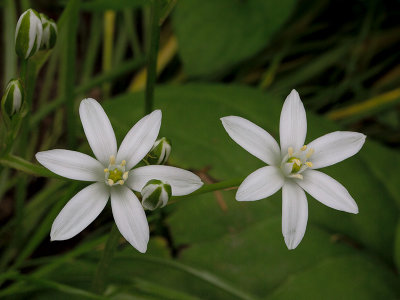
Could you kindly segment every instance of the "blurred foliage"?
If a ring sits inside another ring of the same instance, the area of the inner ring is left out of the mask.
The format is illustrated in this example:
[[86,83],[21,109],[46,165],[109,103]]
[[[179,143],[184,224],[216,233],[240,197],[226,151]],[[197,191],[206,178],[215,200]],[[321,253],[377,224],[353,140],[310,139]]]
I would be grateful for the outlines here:
[[[163,110],[163,121],[160,135],[172,140],[173,148],[169,163],[195,171],[207,183],[246,176],[262,164],[229,139],[218,119],[224,115],[239,115],[256,123],[277,137],[280,111],[285,96],[294,88],[298,90],[306,107],[309,128],[307,141],[334,130],[353,130],[368,134],[367,143],[357,156],[324,170],[346,186],[358,204],[360,213],[352,215],[330,209],[309,197],[309,223],[304,239],[295,251],[287,251],[281,232],[281,193],[253,203],[238,203],[234,198],[235,189],[178,199],[163,209],[148,214],[152,236],[147,254],[141,256],[121,239],[120,246],[108,272],[105,293],[100,296],[91,292],[92,279],[112,221],[111,208],[107,208],[90,227],[71,240],[50,243],[48,237],[52,222],[62,207],[83,185],[78,183],[29,177],[5,166],[0,166],[0,298],[15,299],[300,299],[400,299],[398,273],[400,269],[400,176],[400,124],[399,119],[400,85],[400,26],[400,2],[396,0],[323,1],[309,0],[262,1],[258,0],[163,0],[160,22],[162,26],[157,70],[159,86],[155,94],[155,107]],[[18,71],[12,42],[17,17],[25,8],[32,7],[58,21],[60,36],[55,50],[35,56],[31,76],[37,75],[32,112],[24,141],[18,140],[13,152],[32,162],[35,151],[66,147],[75,142],[78,149],[91,154],[77,115],[77,105],[83,97],[93,97],[102,101],[120,141],[129,129],[144,113],[145,62],[150,40],[150,1],[136,0],[72,0],[5,0],[0,3],[3,24],[0,28],[2,50],[0,81],[2,88]]]

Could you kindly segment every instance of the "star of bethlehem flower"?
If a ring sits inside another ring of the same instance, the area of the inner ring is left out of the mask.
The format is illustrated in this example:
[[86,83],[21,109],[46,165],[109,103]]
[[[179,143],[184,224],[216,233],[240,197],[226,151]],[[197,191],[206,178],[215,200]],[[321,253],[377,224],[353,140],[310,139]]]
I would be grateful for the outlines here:
[[273,137],[263,129],[242,117],[232,116],[221,118],[224,128],[233,140],[250,153],[269,165],[256,170],[248,176],[239,187],[235,197],[239,201],[252,201],[262,199],[272,195],[282,188],[282,232],[288,249],[295,249],[303,238],[306,228],[308,216],[307,198],[304,191],[325,205],[338,210],[356,214],[358,210],[357,204],[345,188],[334,179],[316,169],[332,165],[350,157],[356,154],[364,144],[366,136],[360,133],[354,132],[338,131],[327,134],[313,141],[309,145],[304,144],[307,131],[306,113],[297,91],[293,90],[285,100],[280,117],[280,147]]
[[76,194],[65,206],[56,218],[51,229],[51,240],[65,240],[73,237],[87,227],[102,211],[111,197],[112,212],[118,229],[127,241],[140,252],[146,252],[149,235],[149,228],[144,210],[139,200],[132,190],[140,192],[147,182],[153,179],[157,179],[171,185],[172,195],[178,196],[189,194],[201,187],[203,183],[198,176],[188,171],[170,166],[152,165],[134,168],[146,155],[151,149],[158,135],[161,124],[162,113],[159,109],[146,116],[136,123],[124,138],[118,150],[115,134],[108,118],[100,104],[95,99],[84,99],[80,105],[79,111],[82,124],[91,149],[97,159],[82,153],[66,150],[58,149],[40,152],[36,154],[37,160],[44,166],[53,172],[67,178],[78,180],[94,182]]

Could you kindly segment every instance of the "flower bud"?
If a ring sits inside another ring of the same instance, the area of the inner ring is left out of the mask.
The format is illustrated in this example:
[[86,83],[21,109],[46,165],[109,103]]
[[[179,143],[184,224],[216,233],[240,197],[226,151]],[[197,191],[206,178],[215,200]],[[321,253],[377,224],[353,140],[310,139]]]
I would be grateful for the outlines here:
[[8,115],[6,116],[12,117],[12,116],[20,111],[23,100],[24,95],[22,85],[19,79],[14,79],[9,82],[6,88],[5,94],[3,96],[1,102],[2,110]]
[[164,207],[166,205],[172,194],[171,187],[169,184],[155,179],[151,179],[153,180],[148,181],[146,185],[143,188],[141,192],[142,198],[142,206],[146,209],[150,210],[154,210],[160,207]]
[[171,152],[171,143],[167,138],[163,137],[155,142],[152,148],[148,154],[146,158],[147,162],[151,164],[156,164],[158,165],[165,164],[168,159]]
[[15,46],[16,52],[21,58],[26,59],[32,56],[40,49],[43,31],[42,23],[40,17],[38,13],[32,9],[27,9],[20,17],[17,23],[15,35]]
[[45,15],[41,13],[40,15],[41,23],[42,21],[43,32],[40,49],[47,49],[45,50],[51,49],[54,47],[57,39],[57,33],[58,35],[57,27],[56,23]]

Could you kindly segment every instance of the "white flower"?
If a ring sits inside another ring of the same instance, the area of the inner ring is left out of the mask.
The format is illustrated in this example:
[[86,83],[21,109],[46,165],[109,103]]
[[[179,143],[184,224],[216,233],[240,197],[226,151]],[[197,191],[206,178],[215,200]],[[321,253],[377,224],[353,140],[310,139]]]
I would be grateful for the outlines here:
[[236,195],[237,201],[251,201],[265,198],[273,194],[282,188],[282,230],[286,245],[290,249],[296,248],[304,236],[308,217],[307,199],[304,191],[325,205],[335,209],[353,213],[359,213],[357,205],[346,189],[338,182],[326,174],[315,170],[324,167],[332,165],[352,156],[358,152],[364,144],[366,136],[360,133],[336,131],[325,135],[315,140],[308,145],[304,145],[307,129],[306,116],[304,107],[297,92],[293,90],[285,100],[280,117],[280,147],[273,137],[263,129],[242,117],[232,116],[221,118],[224,128],[233,140],[250,153],[269,165],[261,168],[250,174],[240,185]]
[[52,240],[65,240],[73,237],[87,227],[102,211],[110,196],[113,215],[117,226],[121,233],[130,244],[142,253],[146,252],[149,235],[149,229],[145,213],[138,199],[131,189],[140,192],[146,183],[152,179],[158,179],[169,184],[172,189],[172,195],[180,196],[188,194],[198,189],[203,184],[198,176],[188,171],[176,167],[152,165],[140,167],[133,169],[146,155],[152,147],[158,135],[161,123],[161,111],[157,110],[146,116],[136,123],[128,133],[117,150],[117,144],[114,132],[108,117],[99,103],[93,99],[86,99],[81,102],[79,110],[83,127],[90,146],[97,160],[85,154],[73,151],[57,149],[37,153],[36,158],[44,166],[53,172],[67,178],[78,180],[95,182],[79,192],[66,204],[53,223],[50,236]]

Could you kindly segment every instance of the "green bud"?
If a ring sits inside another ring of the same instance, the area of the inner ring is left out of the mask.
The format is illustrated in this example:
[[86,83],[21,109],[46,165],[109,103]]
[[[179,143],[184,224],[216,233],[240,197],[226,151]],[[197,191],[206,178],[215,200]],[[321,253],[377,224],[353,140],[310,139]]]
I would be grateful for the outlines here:
[[43,32],[42,22],[38,13],[32,9],[27,9],[20,17],[17,23],[15,35],[15,48],[16,52],[21,58],[26,59],[32,56],[40,49]]
[[142,198],[142,206],[146,209],[150,210],[154,210],[160,207],[164,207],[166,205],[172,194],[171,187],[169,184],[156,179],[152,179],[146,183],[141,192]]
[[24,96],[22,85],[19,79],[14,79],[9,82],[6,88],[6,90],[2,98],[1,103],[2,109],[10,118],[15,114],[19,112],[21,108]]
[[41,13],[40,15],[41,23],[42,21],[43,32],[40,49],[47,49],[45,50],[51,49],[55,46],[58,32],[56,23],[45,15]]
[[148,154],[146,158],[146,159],[150,164],[154,164],[158,165],[165,164],[167,161],[171,152],[171,143],[167,138],[163,137],[155,142],[152,148]]

